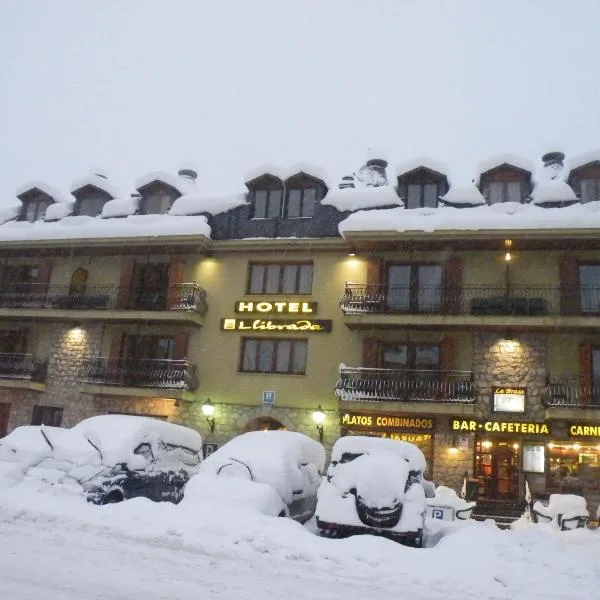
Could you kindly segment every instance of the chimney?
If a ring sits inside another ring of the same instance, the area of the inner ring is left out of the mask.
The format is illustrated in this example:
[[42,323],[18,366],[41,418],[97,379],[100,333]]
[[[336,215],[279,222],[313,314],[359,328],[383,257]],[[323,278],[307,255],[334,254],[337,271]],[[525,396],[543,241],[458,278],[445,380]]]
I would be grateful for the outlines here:
[[386,172],[387,161],[382,159],[369,159],[359,171],[359,177],[363,184],[363,185],[373,187],[384,186],[388,184]]
[[198,175],[196,171],[192,169],[188,168],[183,168],[178,171],[178,174],[180,178],[192,181],[196,180]]
[[542,161],[544,165],[544,170],[549,180],[555,180],[559,179],[564,166],[565,153],[560,152],[550,152],[542,155]]

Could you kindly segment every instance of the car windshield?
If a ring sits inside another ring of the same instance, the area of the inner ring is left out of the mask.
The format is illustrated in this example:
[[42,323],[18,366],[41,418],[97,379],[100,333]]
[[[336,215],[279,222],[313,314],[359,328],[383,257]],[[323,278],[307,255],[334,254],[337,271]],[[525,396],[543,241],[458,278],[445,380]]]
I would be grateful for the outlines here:
[[341,455],[341,457],[338,463],[345,464],[343,463],[348,463],[353,461],[357,458],[363,455],[361,454],[363,453],[354,453],[346,452]]

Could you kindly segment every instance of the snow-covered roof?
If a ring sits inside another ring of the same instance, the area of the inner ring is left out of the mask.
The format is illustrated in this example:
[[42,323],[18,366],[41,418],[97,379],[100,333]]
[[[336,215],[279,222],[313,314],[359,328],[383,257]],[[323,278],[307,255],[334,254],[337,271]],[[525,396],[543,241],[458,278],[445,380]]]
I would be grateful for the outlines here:
[[573,171],[592,162],[600,161],[600,149],[595,149],[569,158],[567,162],[565,170],[569,170]]
[[402,205],[402,201],[397,194],[394,186],[389,185],[373,187],[365,186],[361,187],[340,189],[334,188],[330,190],[321,202],[322,205],[331,205],[340,212],[361,210],[385,206]]
[[440,197],[441,200],[455,205],[460,205],[462,204],[474,206],[485,205],[486,201],[480,191],[474,183],[463,185],[452,185],[449,190],[445,195]]
[[569,201],[576,201],[577,199],[576,195],[572,188],[564,181],[558,179],[556,180],[549,180],[536,183],[531,195],[533,204],[550,203],[557,203]]
[[264,175],[272,175],[284,181],[291,177],[300,173],[305,173],[306,175],[314,177],[324,182],[329,187],[331,187],[331,176],[326,170],[319,166],[308,163],[296,163],[287,167],[284,167],[272,164],[263,164],[244,173],[244,181],[248,183]]
[[195,184],[194,180],[165,172],[157,171],[146,174],[136,179],[134,185],[135,189],[139,190],[156,181],[158,181],[168,185],[178,191],[182,195],[190,192],[195,189]]
[[218,214],[246,204],[246,194],[242,193],[221,197],[206,197],[198,195],[187,195],[177,198],[169,211],[169,215],[175,215],[179,216],[188,215],[196,215],[201,213]]
[[190,428],[153,418],[125,415],[101,415],[86,419],[74,426],[71,430],[82,434],[101,451],[104,464],[114,464],[122,462],[128,462],[136,448],[142,443],[146,442],[150,443],[159,439],[166,443],[185,447],[198,452],[202,452],[202,437],[198,432]]
[[533,162],[525,158],[510,154],[499,154],[490,157],[477,163],[476,168],[476,176],[479,177],[480,175],[504,164],[508,164],[523,170],[533,173],[535,166]]
[[59,190],[48,184],[39,180],[28,182],[18,187],[16,191],[17,198],[32,190],[37,189],[51,197],[56,202],[65,202],[65,197]]
[[449,169],[448,164],[436,160],[426,156],[422,156],[402,162],[396,166],[396,175],[399,177],[417,169],[423,167],[439,173],[448,177]]
[[124,199],[114,199],[106,202],[103,207],[101,215],[102,218],[123,217],[134,215],[139,206],[140,198],[138,197],[131,197]]
[[11,206],[0,206],[0,224],[2,224],[13,219],[17,217],[21,211],[21,206],[17,205]]
[[68,202],[64,202],[51,204],[46,210],[44,218],[45,221],[54,221],[62,219],[67,216],[71,215],[74,209],[74,201],[70,201]]
[[17,221],[5,223],[0,228],[0,241],[20,241],[76,239],[150,237],[197,235],[210,237],[210,227],[205,216],[188,216],[184,217],[167,215],[134,215],[119,219],[98,218],[87,216],[69,216],[54,222],[38,222]]
[[350,215],[339,224],[339,232],[343,236],[352,232],[367,231],[391,231],[395,232],[418,231],[426,232],[445,231],[561,229],[581,229],[600,228],[600,202],[591,202],[584,204],[576,204],[560,208],[543,208],[530,204],[506,203],[474,207],[467,209],[449,207],[406,210],[402,208],[385,209],[374,211],[361,211]]
[[120,195],[116,187],[111,184],[107,177],[97,173],[91,173],[87,175],[73,182],[73,183],[70,189],[71,193],[73,193],[89,185],[99,189],[110,195],[113,199],[119,197]]

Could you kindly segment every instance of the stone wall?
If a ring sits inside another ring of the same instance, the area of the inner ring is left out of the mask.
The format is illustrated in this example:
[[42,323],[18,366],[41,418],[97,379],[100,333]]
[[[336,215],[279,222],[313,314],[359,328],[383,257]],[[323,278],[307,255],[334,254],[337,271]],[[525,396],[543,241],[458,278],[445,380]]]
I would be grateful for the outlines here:
[[441,485],[449,487],[460,493],[463,484],[465,473],[469,479],[473,474],[473,439],[469,435],[469,449],[462,448],[455,451],[448,450],[455,444],[454,434],[448,433],[436,432],[434,438],[434,453],[433,472],[429,472],[426,477],[432,479],[437,486]]
[[495,386],[521,386],[527,388],[526,411],[521,417],[528,420],[544,420],[545,410],[541,401],[546,382],[546,335],[531,333],[516,333],[510,343],[505,342],[503,335],[496,333],[478,333],[473,335],[473,372],[475,383],[479,391],[478,414],[479,418],[489,418],[492,414],[492,391]]

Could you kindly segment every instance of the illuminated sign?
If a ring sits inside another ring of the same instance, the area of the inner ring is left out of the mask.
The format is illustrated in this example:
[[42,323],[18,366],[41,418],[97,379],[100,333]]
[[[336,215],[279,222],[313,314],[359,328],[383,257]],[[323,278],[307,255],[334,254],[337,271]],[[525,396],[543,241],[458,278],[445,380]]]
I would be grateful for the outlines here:
[[234,309],[236,313],[253,313],[276,314],[317,314],[317,302],[293,301],[236,301]]
[[288,333],[303,332],[331,332],[332,328],[332,320],[323,320],[301,319],[297,320],[285,319],[272,320],[254,319],[225,318],[221,320],[221,330],[226,331],[269,332],[284,332]]
[[550,434],[550,425],[546,423],[520,422],[492,421],[484,421],[461,419],[451,419],[450,426],[452,431],[467,432],[509,433],[524,434],[545,435]]
[[495,387],[493,395],[493,410],[497,412],[524,412],[525,408],[525,404],[526,388],[522,387]]
[[591,425],[574,423],[574,424],[569,425],[569,435],[575,437],[600,437],[600,425]]
[[349,412],[342,415],[340,419],[340,425],[348,427],[375,427],[385,429],[412,429],[431,430],[434,426],[434,420],[431,418],[365,413],[351,413]]

